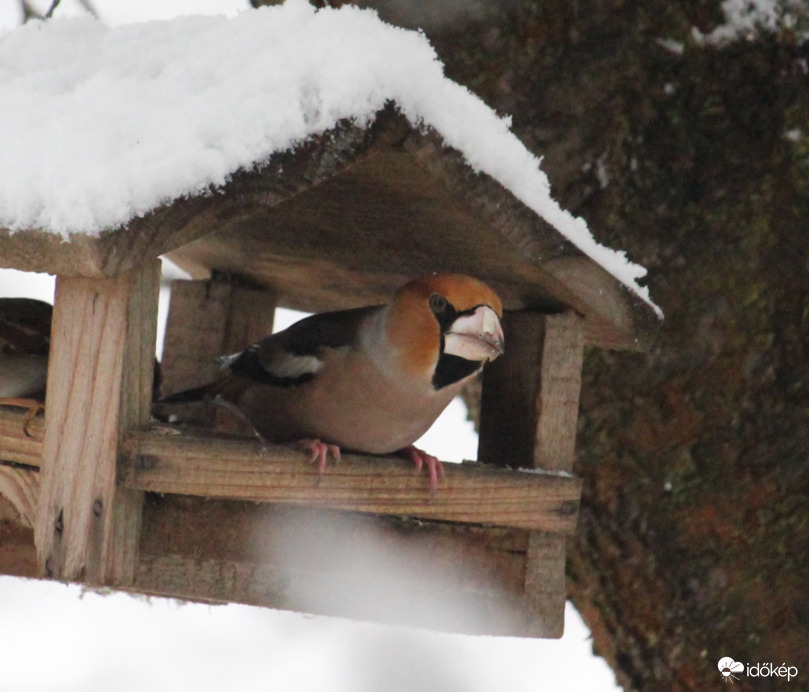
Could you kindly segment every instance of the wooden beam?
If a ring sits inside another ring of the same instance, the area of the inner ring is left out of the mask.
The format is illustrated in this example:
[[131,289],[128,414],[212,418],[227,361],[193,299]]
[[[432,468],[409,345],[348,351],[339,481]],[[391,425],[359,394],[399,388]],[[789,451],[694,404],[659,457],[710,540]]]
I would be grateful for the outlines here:
[[[134,431],[126,436],[121,446],[124,461],[119,470],[124,484],[134,489],[211,497],[309,505],[365,512],[405,515],[444,520],[539,529],[563,533],[574,531],[581,488],[580,479],[549,474],[521,473],[483,464],[445,464],[446,476],[431,500],[426,475],[415,475],[409,462],[388,457],[346,455],[321,477],[302,452],[286,446],[262,446],[254,440],[161,426],[151,431]],[[9,409],[0,410],[0,449],[12,449],[18,442],[27,445],[24,453],[4,455],[8,460],[38,466],[42,445],[39,426],[33,427],[34,438],[25,438],[22,428],[23,412]]]
[[581,488],[579,479],[512,471],[475,464],[445,464],[445,475],[434,497],[430,498],[428,478],[425,474],[416,475],[411,463],[397,459],[346,454],[339,463],[332,464],[321,477],[304,453],[285,446],[264,446],[247,439],[166,434],[164,429],[150,432],[135,432],[127,436],[124,445],[129,461],[124,481],[128,487],[141,490],[208,497],[297,504],[370,513],[413,516],[423,518],[570,533],[575,526]]
[[337,512],[318,508],[231,502],[149,494],[144,514],[144,531],[136,587],[138,591],[218,602],[240,602],[277,608],[448,631],[491,635],[536,636],[537,632],[525,604],[523,588],[527,541],[522,531]]
[[[239,603],[469,634],[513,636],[541,636],[542,629],[526,601],[524,580],[528,540],[525,531],[331,511],[322,509],[153,494],[148,494],[143,509],[143,530],[135,583],[125,588],[130,591],[214,603]],[[14,522],[0,521],[0,574],[36,575],[32,531]]]
[[[502,457],[502,449],[509,449],[523,466],[566,475],[572,474],[574,457],[584,339],[583,319],[572,311],[554,315],[525,312],[507,313],[503,322],[508,352],[485,370],[481,408],[479,460],[497,463]],[[565,554],[564,537],[539,531],[531,531],[525,585],[532,607],[545,627],[543,637],[561,637],[564,631],[565,579]]]
[[[143,510],[143,526],[135,581],[124,588],[132,591],[209,602],[233,602],[463,633],[514,636],[544,636],[547,626],[532,607],[525,589],[527,562],[532,551],[529,531],[338,511],[309,506],[231,501],[196,497],[148,493]],[[33,537],[13,506],[9,522],[3,512],[4,497],[0,497],[0,574],[35,575]],[[0,466],[0,484],[5,468],[24,478],[27,498],[16,506],[35,506],[39,472]]]
[[141,492],[116,487],[116,469],[119,439],[123,432],[149,421],[153,377],[157,298],[160,272],[159,262],[155,259],[142,268],[113,279],[57,277],[47,388],[45,433],[42,453],[41,492],[35,531],[41,573],[54,578],[100,584],[111,582],[126,584],[134,579],[142,497]]

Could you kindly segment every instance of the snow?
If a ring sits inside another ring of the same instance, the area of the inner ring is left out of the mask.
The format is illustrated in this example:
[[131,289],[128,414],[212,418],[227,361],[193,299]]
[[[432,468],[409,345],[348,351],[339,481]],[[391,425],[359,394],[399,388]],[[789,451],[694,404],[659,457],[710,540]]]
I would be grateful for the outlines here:
[[809,39],[809,33],[803,25],[809,17],[809,12],[804,0],[723,0],[721,8],[726,21],[707,34],[703,34],[695,27],[692,32],[697,45],[723,47],[739,40],[755,40],[761,33],[775,33],[785,29],[794,33],[800,43]]
[[568,603],[565,614],[566,630],[563,640],[541,640],[461,636],[369,624],[238,605],[208,606],[153,598],[148,601],[119,592],[104,596],[70,585],[0,576],[0,602],[2,606],[0,690],[18,692],[74,692],[97,689],[106,692],[139,692],[143,690],[211,692],[234,690],[241,692],[338,692],[355,691],[418,692],[485,691],[506,690],[518,692],[577,690],[620,692],[605,661],[592,655],[587,629],[575,609]]
[[347,118],[364,125],[390,100],[413,124],[433,127],[448,145],[460,151],[470,166],[493,177],[583,251],[651,305],[647,289],[637,284],[647,270],[627,260],[625,254],[597,244],[583,219],[572,216],[551,197],[549,182],[537,159],[510,130],[510,119],[500,117],[467,89],[443,76],[443,66],[423,34],[384,24],[373,11],[349,7],[316,11],[304,0],[290,0],[284,5],[243,12],[231,17],[189,17],[112,27],[86,17],[30,23],[0,36],[0,131],[14,135],[0,140],[0,225],[13,231],[35,227],[67,238],[76,233],[96,234],[121,225],[175,198],[212,192],[225,184],[234,171],[258,164]]
[[529,468],[524,468],[520,467],[516,471],[523,473],[539,475],[560,477],[565,478],[572,478],[574,477],[572,473],[562,470],[552,470]]

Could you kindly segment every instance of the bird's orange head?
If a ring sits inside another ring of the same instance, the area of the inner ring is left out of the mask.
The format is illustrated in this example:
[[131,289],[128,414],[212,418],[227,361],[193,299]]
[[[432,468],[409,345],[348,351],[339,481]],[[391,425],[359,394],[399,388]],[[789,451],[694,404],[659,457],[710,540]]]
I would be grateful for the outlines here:
[[[502,316],[502,303],[499,297],[489,286],[475,278],[460,274],[443,273],[422,276],[407,283],[398,290],[391,305],[386,327],[388,338],[398,353],[402,367],[413,376],[429,376],[437,387],[448,385],[447,378],[461,379],[477,371],[484,362],[495,359],[503,352],[504,341],[500,320]],[[448,363],[452,366],[449,375],[439,373]]]

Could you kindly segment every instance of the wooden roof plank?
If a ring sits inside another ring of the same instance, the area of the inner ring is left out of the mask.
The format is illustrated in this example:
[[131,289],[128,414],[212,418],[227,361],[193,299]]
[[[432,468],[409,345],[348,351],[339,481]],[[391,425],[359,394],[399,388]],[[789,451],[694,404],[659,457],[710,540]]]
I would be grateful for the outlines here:
[[97,277],[114,276],[167,251],[178,263],[242,273],[277,293],[280,304],[312,311],[341,308],[387,298],[402,280],[429,271],[458,271],[479,276],[502,293],[507,307],[555,310],[572,307],[586,318],[585,331],[588,342],[604,347],[641,350],[648,348],[661,321],[654,309],[489,176],[474,171],[459,152],[447,147],[435,131],[414,128],[391,104],[367,127],[345,120],[331,130],[302,142],[294,151],[279,152],[252,168],[235,173],[223,188],[172,201],[121,228],[93,237],[78,234],[65,243],[58,236],[34,230],[15,233],[0,229],[0,263],[20,269]]

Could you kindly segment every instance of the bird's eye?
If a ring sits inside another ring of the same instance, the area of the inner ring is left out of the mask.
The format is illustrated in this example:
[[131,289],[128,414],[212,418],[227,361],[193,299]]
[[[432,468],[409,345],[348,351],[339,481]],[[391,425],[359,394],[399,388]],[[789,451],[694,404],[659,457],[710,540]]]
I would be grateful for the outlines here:
[[433,294],[429,300],[429,304],[431,309],[435,314],[439,314],[445,311],[448,305],[447,301],[445,297],[439,294]]

